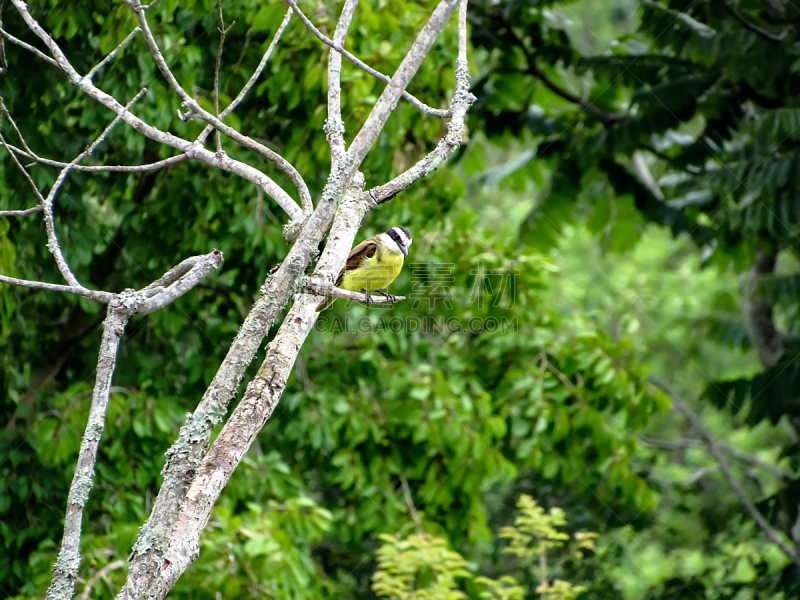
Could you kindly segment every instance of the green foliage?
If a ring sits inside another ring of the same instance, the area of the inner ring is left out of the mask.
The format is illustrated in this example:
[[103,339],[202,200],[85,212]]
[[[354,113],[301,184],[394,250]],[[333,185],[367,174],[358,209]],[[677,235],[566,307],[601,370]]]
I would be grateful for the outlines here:
[[[373,577],[372,589],[380,596],[400,600],[426,599],[437,600],[457,600],[468,596],[459,588],[457,580],[472,581],[482,590],[478,597],[499,600],[512,600],[525,598],[525,590],[513,576],[505,575],[496,580],[485,576],[474,576],[467,561],[458,553],[447,549],[446,541],[425,533],[409,535],[405,540],[399,535],[380,535],[383,543],[377,552],[379,569]],[[518,557],[524,565],[541,565],[540,583],[534,591],[544,599],[557,600],[573,600],[588,589],[559,579],[548,582],[547,575],[548,551],[563,547],[570,536],[556,529],[567,524],[562,509],[554,508],[547,513],[529,496],[522,494],[517,505],[521,513],[515,518],[515,525],[501,528],[500,537],[511,540],[503,551]],[[583,558],[583,551],[594,551],[596,534],[578,532],[575,536],[577,551],[573,554],[579,560]]]

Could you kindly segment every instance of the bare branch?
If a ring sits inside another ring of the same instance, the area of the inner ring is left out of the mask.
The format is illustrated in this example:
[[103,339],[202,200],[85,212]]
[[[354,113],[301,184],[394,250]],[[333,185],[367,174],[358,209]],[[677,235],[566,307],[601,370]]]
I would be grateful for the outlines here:
[[[726,444],[718,443],[717,446],[720,450],[735,459],[741,462],[765,471],[781,479],[789,481],[795,477],[791,473],[774,464],[742,451]],[[700,440],[692,439],[667,440],[640,436],[639,439],[646,444],[669,450],[676,450],[685,448],[702,446],[704,444]]]
[[28,182],[33,190],[35,195],[40,202],[40,206],[43,210],[45,200],[35,183],[30,175],[17,158],[15,154],[10,150],[8,145],[2,135],[0,133],[0,144],[8,150],[14,163],[15,163],[22,173],[25,178]]
[[26,216],[39,212],[43,210],[41,205],[37,205],[28,209],[22,210],[10,210],[0,211],[0,217],[4,217],[19,216],[17,217]]
[[[354,64],[367,73],[383,82],[388,84],[391,81],[389,77],[370,67],[351,53],[343,48],[342,43],[337,43],[326,36],[320,31],[313,24],[303,13],[297,5],[295,0],[286,0],[287,2],[310,31],[321,41],[344,56]],[[450,112],[446,110],[435,109],[422,102],[408,92],[403,91],[402,96],[423,112],[428,115],[440,118],[446,118],[450,116]]]
[[[219,116],[220,120],[224,120],[241,102],[259,78],[286,28],[290,21],[293,13],[290,8],[286,14],[274,37],[253,74],[237,96]],[[198,143],[202,144],[214,129],[213,125],[208,125],[198,138]]]
[[[341,113],[341,79],[342,55],[338,52],[331,52],[329,56],[328,71],[328,110],[326,128],[327,139],[331,148],[332,166],[333,170],[337,169],[345,156],[346,148],[344,137],[344,125]],[[356,8],[359,0],[346,0],[334,34],[334,43],[343,46]]]
[[117,295],[108,292],[92,290],[85,288],[81,286],[75,287],[36,281],[24,280],[6,276],[0,274],[0,283],[4,283],[18,286],[47,291],[52,291],[72,294],[82,296],[100,303],[109,304]]
[[83,510],[93,486],[94,470],[98,447],[104,428],[104,419],[120,340],[130,316],[124,305],[124,293],[109,304],[98,359],[97,370],[92,402],[67,503],[64,532],[61,548],[58,558],[53,569],[54,575],[46,595],[46,599],[68,600],[72,598],[80,561],[80,544]]
[[[210,253],[199,258],[188,271],[165,289],[156,295],[143,301],[136,310],[136,314],[145,315],[157,311],[171,303],[194,287],[212,272],[220,266],[223,261],[223,253],[215,249]],[[185,261],[164,275],[159,281],[166,282],[175,277],[175,274],[185,267]],[[146,289],[157,289],[156,282]]]
[[[317,207],[285,259],[262,287],[262,294],[247,317],[220,368],[196,409],[183,426],[179,438],[168,451],[162,486],[148,521],[142,529],[133,550],[128,578],[119,598],[138,598],[146,595],[158,599],[164,596],[195,556],[196,546],[212,505],[230,474],[222,463],[212,479],[213,489],[204,489],[198,469],[214,469],[210,463],[201,466],[201,457],[215,426],[221,421],[244,373],[278,314],[300,284],[306,268],[337,213],[341,214],[340,199],[348,189],[361,163],[389,117],[392,108],[411,79],[456,6],[455,0],[443,0],[434,11],[390,83],[384,91],[355,141],[345,161],[330,176]],[[289,337],[294,357],[306,335],[298,337],[315,317],[319,297],[300,295],[307,300],[297,305],[302,314],[290,312],[276,338],[278,347],[286,349]],[[258,432],[257,422],[263,418],[253,412],[246,430],[241,430],[236,451],[251,444],[250,432]],[[250,398],[261,406],[270,406],[274,397]],[[244,399],[233,414],[240,415],[250,406]],[[337,269],[343,266],[351,245],[347,245]],[[241,456],[226,456],[224,460],[237,464]],[[229,432],[240,417],[231,415]],[[224,431],[215,443],[225,444]],[[268,359],[287,362],[268,353]],[[193,498],[188,495],[188,489],[195,489]],[[372,205],[365,196],[362,205]],[[167,562],[167,544],[171,545]]]
[[21,0],[11,0],[28,26],[45,44],[53,55],[59,67],[65,74],[70,82],[92,98],[122,117],[125,122],[150,139],[177,149],[192,158],[233,173],[258,185],[283,208],[293,221],[303,217],[303,212],[291,197],[269,177],[255,168],[226,156],[221,156],[202,147],[202,144],[193,143],[150,125],[129,111],[125,111],[124,107],[115,99],[95,86],[92,81],[80,76],[70,63],[50,35],[46,33],[38,23],[30,14],[25,3]]
[[[180,98],[184,107],[190,110],[219,131],[239,144],[260,154],[272,162],[286,174],[295,185],[301,198],[301,204],[305,207],[311,207],[311,196],[306,184],[299,172],[285,159],[275,152],[256,141],[240,133],[200,107],[196,100],[185,91],[169,68],[148,25],[145,13],[139,0],[126,0],[137,16],[146,42],[157,66],[173,90]],[[308,209],[303,212],[310,213],[312,209]]]
[[99,579],[103,579],[112,571],[122,568],[126,565],[126,561],[120,559],[107,564],[92,575],[87,582],[78,600],[90,600],[92,590]]
[[[231,475],[260,430],[272,414],[283,392],[300,349],[320,314],[316,310],[320,297],[300,293],[275,336],[268,346],[263,364],[206,456],[199,464],[196,477],[186,493],[186,499],[178,514],[168,550],[159,564],[168,566],[159,574],[165,582],[157,587],[169,588],[192,561],[196,558],[200,536],[207,522],[211,509]],[[315,271],[315,276],[319,277],[342,268],[364,216],[373,205],[358,185],[351,188],[343,200],[331,230],[328,243]],[[357,183],[363,186],[363,178]]]
[[[427,23],[423,27],[414,43],[379,98],[351,145],[349,152],[353,160],[350,177],[360,166],[367,153],[371,148],[394,109],[398,100],[413,77],[444,26],[458,5],[458,0],[442,0],[437,6]],[[456,71],[462,68],[460,59]],[[462,70],[466,73],[467,67],[465,63]],[[287,0],[290,4],[294,0]],[[349,178],[345,182],[349,184]]]
[[[161,169],[185,161],[190,157],[186,154],[182,154],[165,159],[156,162],[143,165],[101,165],[95,166],[73,165],[70,170],[82,172],[118,172],[135,173],[152,171]],[[4,146],[11,152],[19,154],[36,162],[43,165],[63,168],[69,166],[69,163],[44,158],[30,152],[25,151],[5,142]]]
[[411,516],[419,533],[424,534],[424,529],[420,518],[413,501],[407,479],[402,472],[399,476],[404,497]]
[[655,377],[650,377],[651,382],[667,394],[670,398],[674,407],[681,412],[706,442],[706,449],[717,462],[724,477],[730,487],[738,497],[742,505],[770,541],[780,548],[793,561],[800,566],[800,558],[795,552],[782,538],[779,532],[775,530],[757,508],[742,486],[732,473],[726,458],[718,447],[713,434],[705,428],[701,420],[677,395],[666,383]]
[[31,52],[43,60],[54,66],[59,67],[58,63],[52,58],[48,56],[38,49],[15,37],[4,30],[0,28],[0,35],[15,44]]
[[114,60],[131,42],[141,30],[139,27],[136,27],[115,49],[87,73],[86,78],[92,79],[97,72],[110,62]]
[[48,248],[53,255],[59,269],[67,282],[74,287],[80,287],[79,282],[71,271],[64,257],[56,235],[53,211],[53,203],[58,190],[65,180],[73,165],[78,163],[91,154],[110,132],[132,105],[146,93],[145,87],[123,108],[124,112],[116,116],[109,125],[93,143],[83,152],[62,170],[43,202],[44,217],[48,238]]
[[[216,61],[214,75],[214,91],[213,95],[215,108],[215,116],[220,119],[219,102],[219,76],[225,37],[228,30],[225,27],[222,8],[222,0],[218,0],[218,4],[220,21],[220,41]],[[223,150],[222,151],[221,133],[217,128],[216,132],[217,152],[221,154]],[[231,27],[234,26],[232,22]]]
[[334,298],[357,302],[368,305],[380,305],[393,304],[396,302],[405,300],[405,296],[394,296],[388,297],[382,296],[376,297],[371,295],[369,301],[365,294],[342,289],[337,287],[326,281],[316,280],[309,278],[306,282],[306,289],[311,293],[328,298]]
[[469,91],[469,75],[467,59],[466,1],[463,0],[459,13],[459,51],[456,72],[456,88],[451,105],[452,118],[448,125],[447,133],[437,145],[435,149],[406,171],[390,181],[369,191],[370,196],[378,205],[392,198],[435,170],[452,155],[463,141],[465,117],[470,106],[476,99]]

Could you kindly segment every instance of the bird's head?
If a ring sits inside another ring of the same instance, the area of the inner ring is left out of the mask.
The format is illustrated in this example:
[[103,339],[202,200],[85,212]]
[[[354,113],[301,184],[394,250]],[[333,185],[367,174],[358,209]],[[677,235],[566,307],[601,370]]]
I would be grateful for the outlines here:
[[412,243],[412,237],[408,230],[399,226],[390,228],[386,233],[397,245],[402,253],[407,257],[409,248]]

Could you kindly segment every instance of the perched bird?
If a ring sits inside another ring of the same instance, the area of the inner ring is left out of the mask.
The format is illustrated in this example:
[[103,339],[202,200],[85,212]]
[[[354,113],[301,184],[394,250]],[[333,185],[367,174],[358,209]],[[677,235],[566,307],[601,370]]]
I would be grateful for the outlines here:
[[[394,227],[385,232],[363,241],[351,250],[345,266],[337,277],[336,286],[349,291],[363,291],[369,301],[371,291],[383,290],[391,284],[400,272],[412,241],[409,231],[402,227]],[[317,312],[324,310],[334,303],[335,298],[326,298],[317,307]],[[394,297],[382,292],[388,298]]]

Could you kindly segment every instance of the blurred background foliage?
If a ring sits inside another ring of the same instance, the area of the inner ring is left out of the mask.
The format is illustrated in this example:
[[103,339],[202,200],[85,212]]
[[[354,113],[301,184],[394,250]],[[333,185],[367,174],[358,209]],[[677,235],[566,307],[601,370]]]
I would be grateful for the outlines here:
[[[746,514],[696,433],[647,378],[657,374],[695,410],[725,452],[746,491],[790,545],[798,511],[798,270],[798,12],[789,1],[581,1],[470,1],[473,89],[479,99],[468,116],[469,141],[453,162],[368,217],[359,240],[400,224],[415,235],[409,263],[392,292],[422,296],[385,310],[335,304],[306,343],[281,403],[215,507],[197,560],[171,594],[177,598],[371,598],[396,589],[386,570],[408,573],[417,597],[565,597],[645,599],[795,598],[800,574]],[[58,237],[80,281],[113,292],[147,284],[185,257],[219,247],[227,259],[217,274],[164,311],[134,320],[123,340],[84,529],[79,591],[112,598],[125,578],[125,560],[158,490],[164,453],[209,383],[268,272],[285,254],[281,213],[248,182],[186,161],[162,171],[134,175],[71,173],[56,202]],[[0,594],[28,598],[43,594],[60,541],[64,505],[91,397],[102,312],[97,305],[72,297],[0,286],[0,412]],[[315,193],[321,191],[330,158],[323,132],[327,50],[294,19],[262,78],[228,122],[292,160]],[[57,71],[9,42],[3,44],[2,98],[32,148],[41,156],[71,161],[111,119],[106,110],[75,91]],[[148,13],[167,60],[182,83],[210,107],[219,27],[216,2],[164,0]],[[45,0],[30,7],[80,71],[86,72],[135,27],[127,4],[102,0],[69,4]],[[561,560],[553,573],[570,587],[545,591],[537,554],[514,554],[499,531],[513,523],[521,497],[547,510],[563,508],[565,536],[589,530],[600,535],[579,559]],[[372,67],[391,74],[429,13],[425,2],[362,2],[346,45]],[[227,32],[220,94],[224,106],[248,79],[286,12],[280,1],[223,1]],[[94,80],[124,103],[146,85],[136,113],[158,127],[192,138],[202,125],[178,120],[179,100],[168,91],[139,38]],[[363,167],[369,186],[384,182],[433,147],[443,127],[402,101]],[[0,219],[0,273],[58,282],[39,217]],[[443,106],[452,90],[456,31],[451,22],[409,89],[429,105]],[[119,125],[91,160],[139,165],[171,154]],[[343,78],[346,134],[354,135],[383,86],[346,63]],[[3,151],[0,207],[24,209],[36,202],[21,174]],[[341,3],[306,0],[300,6],[321,29],[331,35]],[[227,143],[226,151],[263,169],[294,194],[291,183],[259,157]],[[760,353],[766,311],[781,335],[779,356]],[[35,45],[21,18],[6,4],[2,28]],[[38,165],[28,169],[40,188],[53,184],[54,169]],[[485,326],[455,331],[430,325],[453,317]],[[359,318],[372,324],[369,333],[350,330]],[[642,162],[653,175],[655,186],[642,178]],[[5,120],[3,137],[17,139]]]

